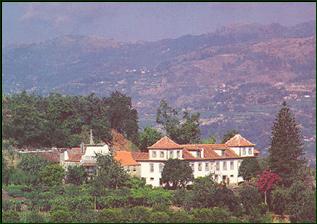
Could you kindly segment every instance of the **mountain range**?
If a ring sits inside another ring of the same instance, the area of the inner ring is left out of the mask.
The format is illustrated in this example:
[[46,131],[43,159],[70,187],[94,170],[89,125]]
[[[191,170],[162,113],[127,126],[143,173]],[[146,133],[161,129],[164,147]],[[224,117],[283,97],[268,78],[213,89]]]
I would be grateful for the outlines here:
[[9,94],[25,90],[45,95],[51,92],[60,92],[65,94],[80,95],[94,93],[98,95],[108,95],[115,89],[132,97],[134,107],[139,111],[140,127],[155,126],[155,114],[161,99],[166,99],[172,107],[201,113],[201,130],[204,137],[215,134],[220,141],[222,135],[229,130],[236,129],[245,137],[255,143],[265,156],[270,143],[271,129],[276,115],[283,101],[288,103],[302,129],[307,156],[311,164],[315,165],[316,127],[316,34],[315,21],[308,22],[288,27],[277,24],[264,25],[256,24],[235,25],[221,28],[213,32],[200,35],[188,35],[173,39],[167,39],[151,42],[124,43],[98,37],[68,35],[38,43],[7,46],[2,49],[2,64],[3,92]]

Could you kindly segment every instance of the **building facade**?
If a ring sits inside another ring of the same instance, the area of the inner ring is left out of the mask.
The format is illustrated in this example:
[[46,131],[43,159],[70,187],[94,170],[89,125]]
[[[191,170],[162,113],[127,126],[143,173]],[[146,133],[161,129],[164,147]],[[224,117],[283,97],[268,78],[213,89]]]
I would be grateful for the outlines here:
[[255,157],[259,154],[258,150],[254,149],[255,144],[252,143],[241,136],[238,133],[224,144],[185,144],[181,145],[176,143],[167,137],[164,137],[148,148],[148,153],[132,153],[133,158],[140,164],[140,177],[145,179],[147,184],[154,186],[161,186],[161,176],[165,163],[169,159],[178,159],[188,161],[193,171],[193,174],[195,178],[199,177],[210,176],[218,183],[224,182],[227,184],[237,184],[244,179],[238,175],[239,167],[243,159],[249,157]]

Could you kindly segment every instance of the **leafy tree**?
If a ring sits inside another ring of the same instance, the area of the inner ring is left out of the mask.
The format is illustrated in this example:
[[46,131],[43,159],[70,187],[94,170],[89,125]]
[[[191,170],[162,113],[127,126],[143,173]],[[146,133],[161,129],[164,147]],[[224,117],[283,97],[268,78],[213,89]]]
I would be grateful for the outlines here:
[[60,185],[62,184],[62,181],[65,175],[65,172],[63,168],[58,164],[50,164],[52,165],[48,165],[41,170],[39,174],[40,179],[42,184],[49,186]]
[[[43,159],[38,156],[34,155],[27,154],[23,155],[22,154],[21,160],[17,167],[18,167],[19,170],[15,170],[15,175],[22,176],[25,176],[20,180],[24,179],[26,183],[35,185],[39,183],[39,174],[42,169],[46,167],[49,163],[48,161]],[[13,177],[14,175],[12,175],[12,179]]]
[[229,209],[232,212],[236,212],[238,213],[240,209],[238,199],[235,195],[232,190],[229,189],[225,186],[219,185],[214,195],[213,201],[214,199],[217,207],[221,207]]
[[239,176],[242,176],[244,180],[245,180],[249,181],[252,177],[256,177],[260,172],[260,167],[256,158],[244,158],[239,168]]
[[174,189],[182,187],[185,187],[187,183],[193,180],[193,172],[187,161],[180,160],[176,159],[169,159],[166,163],[163,169],[162,174],[162,182],[166,184],[166,187]]
[[144,151],[146,151],[148,147],[152,145],[156,142],[163,137],[162,134],[155,129],[154,128],[146,127],[143,132],[142,131],[139,135],[139,148]]
[[204,144],[215,144],[216,142],[216,136],[214,135],[212,135],[207,138],[208,139],[203,139],[202,142]]
[[272,191],[272,199],[271,204],[273,211],[277,214],[278,214],[282,215],[286,210],[289,198],[288,199],[289,195],[288,189],[282,188],[283,187],[278,187]]
[[183,121],[180,125],[178,133],[178,135],[176,136],[171,137],[176,140],[179,144],[184,144],[189,143],[193,144],[194,143],[199,143],[200,141],[200,136],[199,121],[200,115],[199,113],[195,113],[191,114],[187,111],[183,112]]
[[[217,185],[213,180],[211,177],[207,176],[208,177],[200,177],[195,179],[193,183],[193,189],[190,193],[186,193],[190,195],[190,200],[186,202],[191,206],[189,207],[198,208],[205,208],[215,206],[215,199],[214,201],[215,194],[217,190]],[[185,206],[188,207],[190,206]]]
[[224,135],[222,140],[222,144],[223,144],[233,137],[237,134],[239,134],[239,132],[237,130],[233,129],[231,130],[230,130],[225,134]]
[[182,123],[178,116],[178,112],[167,104],[166,100],[161,100],[160,105],[157,111],[156,121],[163,126],[168,136],[172,139],[180,144],[193,143],[200,143],[200,136],[199,121],[200,113],[195,113],[191,114],[187,111],[184,112],[182,118]]
[[86,173],[83,167],[81,166],[69,166],[66,175],[66,179],[67,183],[70,183],[75,185],[79,185],[83,183],[85,181],[86,177]]
[[113,188],[115,189],[119,187],[126,186],[128,183],[129,176],[127,173],[119,163],[115,160],[111,154],[107,155],[99,155],[101,154],[97,155],[97,175],[95,178],[94,182],[95,188]]
[[294,116],[284,101],[282,107],[279,112],[273,126],[272,131],[272,137],[271,146],[269,149],[269,166],[271,170],[279,175],[282,179],[282,183],[286,186],[290,186],[294,179],[295,179],[301,175],[297,172],[302,168],[304,163],[303,154],[304,153],[301,133],[298,125],[295,120]]
[[289,189],[288,196],[287,210],[289,214],[292,214],[292,218],[291,221],[296,222],[316,222],[316,191],[308,188],[305,184],[299,181],[297,181],[293,183]]
[[262,192],[264,192],[265,198],[265,204],[267,204],[267,192],[272,190],[272,189],[277,182],[280,181],[280,177],[275,173],[268,171],[264,171],[261,175],[259,179],[257,181],[256,185],[258,189]]
[[239,190],[239,194],[241,202],[245,211],[247,215],[257,216],[261,211],[260,210],[260,205],[262,202],[261,195],[257,188],[249,184],[244,184],[237,190]]
[[137,125],[138,119],[137,112],[132,106],[131,98],[117,91],[113,92],[108,100],[109,110],[108,108],[109,117],[111,128],[115,129],[121,133],[125,134],[132,142],[136,144],[138,139],[138,123]]

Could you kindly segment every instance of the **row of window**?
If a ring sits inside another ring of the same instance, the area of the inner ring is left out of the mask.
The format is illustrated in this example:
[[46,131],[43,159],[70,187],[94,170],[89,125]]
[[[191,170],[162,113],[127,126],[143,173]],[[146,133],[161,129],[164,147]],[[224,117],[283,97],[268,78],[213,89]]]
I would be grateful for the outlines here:
[[[161,163],[159,165],[159,172],[161,173],[163,170],[164,165],[165,164]],[[150,163],[150,172],[154,172],[154,163]]]
[[[242,151],[242,155],[247,155],[247,149],[245,148],[243,148]],[[248,148],[248,154],[248,155],[252,155],[252,148]]]
[[[157,151],[150,150],[152,151],[152,158],[157,158]],[[174,156],[174,151],[172,150],[170,151],[169,152],[169,158],[173,158]],[[180,158],[181,156],[181,151],[179,150],[177,151],[176,152],[176,158]],[[159,151],[159,158],[164,158],[164,151]]]
[[[234,161],[226,162],[228,161],[223,161],[222,164],[222,170],[228,170],[228,167],[230,170],[234,170]],[[206,163],[205,161],[204,166],[205,171],[207,171],[212,170],[213,163],[207,162]],[[203,169],[203,164],[204,163],[200,162],[198,164],[198,171],[202,171]],[[216,167],[215,167],[218,172],[220,169],[220,163],[218,160],[215,164]],[[159,165],[159,172],[161,173],[163,169],[164,165],[165,164],[161,163]],[[154,172],[154,163],[150,163],[150,172]],[[194,163],[190,163],[190,165],[194,172]],[[240,165],[240,161],[238,161],[238,168]]]

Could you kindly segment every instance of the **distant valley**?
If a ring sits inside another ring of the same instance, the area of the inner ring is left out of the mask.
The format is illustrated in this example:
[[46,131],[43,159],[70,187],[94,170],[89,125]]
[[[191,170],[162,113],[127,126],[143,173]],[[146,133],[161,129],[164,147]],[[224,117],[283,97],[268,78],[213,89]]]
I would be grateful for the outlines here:
[[216,134],[219,140],[227,130],[235,129],[239,131],[248,139],[252,140],[265,156],[270,142],[271,129],[273,122],[283,100],[289,104],[302,128],[307,155],[311,164],[315,166],[316,128],[316,35],[315,21],[288,27],[277,24],[263,25],[253,24],[225,27],[211,33],[195,36],[189,35],[174,39],[168,39],[152,42],[123,43],[101,38],[69,35],[33,44],[3,47],[2,64],[3,92],[9,94],[25,90],[46,95],[52,91],[75,95],[85,95],[93,92],[99,95],[108,95],[115,89],[131,96],[134,104],[138,111],[141,127],[155,125],[155,115],[160,99],[166,99],[171,106],[201,113],[201,130],[204,137]]

